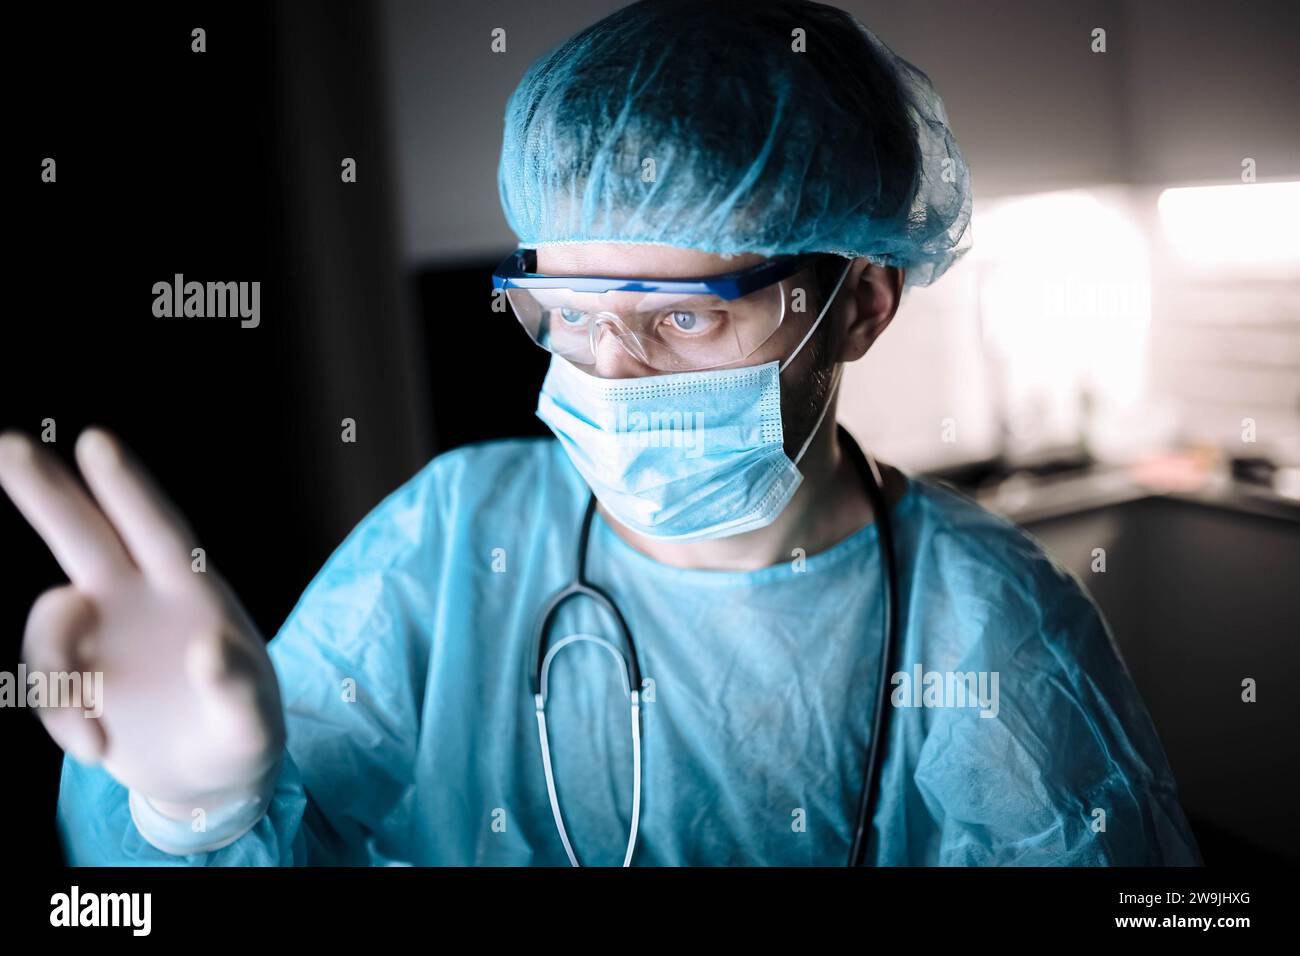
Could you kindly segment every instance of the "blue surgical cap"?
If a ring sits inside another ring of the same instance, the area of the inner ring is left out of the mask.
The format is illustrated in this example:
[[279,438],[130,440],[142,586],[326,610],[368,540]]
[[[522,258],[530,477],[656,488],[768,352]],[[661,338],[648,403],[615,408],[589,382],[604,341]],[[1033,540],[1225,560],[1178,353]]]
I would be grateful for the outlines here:
[[907,268],[906,285],[928,285],[970,246],[971,177],[928,76],[896,55],[852,16],[836,8],[803,0],[641,0],[584,29],[532,64],[508,102],[498,180],[505,217],[523,248],[581,241],[660,244],[726,254],[832,253]]

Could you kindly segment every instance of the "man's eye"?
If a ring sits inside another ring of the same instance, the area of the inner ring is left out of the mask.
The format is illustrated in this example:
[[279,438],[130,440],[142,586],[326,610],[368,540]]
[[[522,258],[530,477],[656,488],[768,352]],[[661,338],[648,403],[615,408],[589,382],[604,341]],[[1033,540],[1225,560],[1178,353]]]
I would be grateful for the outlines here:
[[566,308],[561,307],[554,310],[566,325],[575,326],[583,324],[586,319],[586,312],[582,310]]
[[714,318],[707,313],[690,311],[675,311],[668,313],[667,318],[671,331],[688,334],[699,334],[710,329],[714,323]]

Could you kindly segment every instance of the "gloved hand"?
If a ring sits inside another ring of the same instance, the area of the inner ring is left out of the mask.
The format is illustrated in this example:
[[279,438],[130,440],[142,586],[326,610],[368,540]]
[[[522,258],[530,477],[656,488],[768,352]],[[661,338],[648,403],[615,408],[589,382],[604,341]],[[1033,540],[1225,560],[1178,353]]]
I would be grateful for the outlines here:
[[195,538],[181,517],[113,437],[94,428],[81,434],[74,451],[93,500],[58,459],[18,432],[0,435],[0,484],[49,547],[72,582],[41,595],[31,610],[24,638],[23,657],[29,672],[103,672],[102,715],[88,718],[83,707],[40,708],[37,713],[56,742],[84,764],[99,764],[133,792],[133,803],[141,795],[168,819],[189,821],[197,808],[210,814],[268,796],[284,750],[285,732],[278,684],[262,638],[226,583],[212,570],[193,570]]

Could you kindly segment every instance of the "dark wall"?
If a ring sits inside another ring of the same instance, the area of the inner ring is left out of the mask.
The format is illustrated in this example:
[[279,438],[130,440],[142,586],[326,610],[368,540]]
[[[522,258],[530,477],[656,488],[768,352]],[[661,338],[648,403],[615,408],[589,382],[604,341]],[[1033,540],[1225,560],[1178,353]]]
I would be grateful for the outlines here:
[[[89,423],[111,428],[137,453],[196,528],[212,563],[231,581],[267,639],[274,634],[309,581],[354,523],[427,460],[435,447],[427,389],[432,355],[390,239],[396,233],[372,14],[366,4],[153,4],[78,9],[25,5],[10,11],[6,85],[11,92],[10,147],[5,152],[11,260],[0,354],[0,427],[38,435],[46,418],[57,423],[52,451],[69,463],[77,434]],[[10,761],[2,796],[6,855],[32,862],[60,860],[53,823],[61,755],[26,709],[2,709],[0,737]],[[15,671],[28,608],[41,592],[67,580],[43,544],[5,497],[0,498],[0,669]],[[243,329],[237,319],[155,319],[152,285],[177,273],[198,281],[261,281],[261,325]],[[358,183],[342,185],[339,164],[345,155],[359,160]],[[356,418],[358,442],[342,443],[340,420]],[[207,30],[207,53],[191,52],[191,29]],[[57,161],[57,182],[41,183],[41,161]],[[465,364],[439,365],[444,388]],[[444,302],[454,315],[461,304],[455,294]],[[486,417],[490,396],[475,409]]]
[[[1294,811],[1294,782],[1300,759],[1300,699],[1291,690],[1300,679],[1300,592],[1293,584],[1300,561],[1300,519],[1282,520],[1176,499],[1152,498],[1028,525],[1028,530],[1083,581],[1102,608],[1161,737],[1207,864],[1300,862],[1300,827]],[[1259,693],[1256,703],[1242,702],[1242,680],[1254,678]],[[1093,548],[1106,549],[1106,572],[1091,571]]]
[[425,268],[415,279],[420,312],[430,344],[431,406],[440,451],[486,439],[551,434],[535,413],[538,393],[547,369],[550,355],[531,341],[512,312],[495,313],[491,307],[491,275],[500,258],[445,269]]

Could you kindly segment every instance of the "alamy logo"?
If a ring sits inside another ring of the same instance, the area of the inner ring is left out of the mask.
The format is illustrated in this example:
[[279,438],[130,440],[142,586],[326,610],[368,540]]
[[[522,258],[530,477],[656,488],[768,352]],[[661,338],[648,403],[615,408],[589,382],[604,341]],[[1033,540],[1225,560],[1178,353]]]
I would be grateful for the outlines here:
[[256,328],[260,323],[260,282],[212,282],[184,281],[183,274],[175,274],[172,282],[161,281],[154,283],[152,291],[154,295],[153,314],[159,318],[214,318],[239,317],[243,328]]
[[669,447],[685,449],[685,458],[697,458],[703,454],[704,428],[704,414],[700,412],[631,411],[626,404],[619,404],[613,429],[623,447],[643,448],[650,447],[654,448]]
[[980,717],[995,718],[999,711],[999,672],[979,672],[925,671],[918,662],[911,673],[904,671],[896,672],[891,679],[894,689],[891,694],[891,702],[895,707],[958,708],[980,708]]
[[55,927],[131,927],[135,936],[148,936],[151,931],[151,893],[81,893],[78,886],[73,885],[69,893],[58,893],[51,897],[50,924]]
[[65,708],[80,708],[86,718],[98,718],[103,712],[103,672],[28,671],[25,663],[19,662],[17,674],[0,670],[0,707]]

